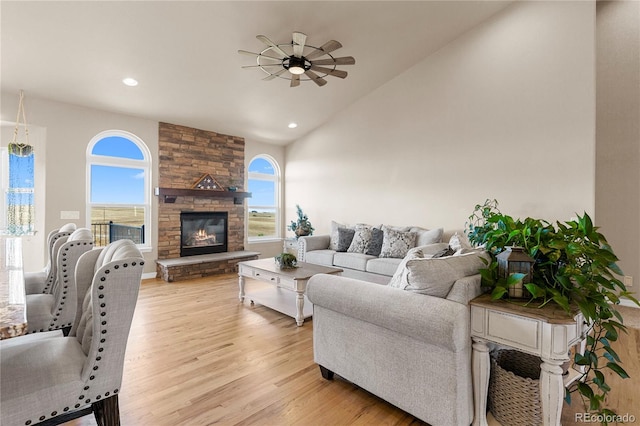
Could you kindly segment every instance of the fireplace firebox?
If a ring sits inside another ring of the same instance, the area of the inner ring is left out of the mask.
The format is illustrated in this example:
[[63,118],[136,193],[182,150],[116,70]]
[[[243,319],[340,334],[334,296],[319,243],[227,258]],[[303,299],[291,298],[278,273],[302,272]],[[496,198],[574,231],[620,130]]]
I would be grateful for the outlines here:
[[181,237],[180,256],[186,256],[215,253],[227,252],[228,230],[228,212],[181,212],[180,216],[181,226]]

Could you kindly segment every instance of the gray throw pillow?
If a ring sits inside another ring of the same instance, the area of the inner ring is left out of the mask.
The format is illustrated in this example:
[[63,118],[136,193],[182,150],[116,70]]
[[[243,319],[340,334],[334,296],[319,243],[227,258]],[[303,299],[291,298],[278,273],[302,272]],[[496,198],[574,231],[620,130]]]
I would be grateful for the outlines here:
[[353,239],[355,233],[355,229],[353,229],[342,227],[338,227],[338,238],[336,250],[338,252],[346,252],[350,246]]
[[381,252],[382,248],[383,240],[383,232],[381,228],[372,227],[371,230],[371,238],[365,250],[365,254],[375,256],[379,256]]
[[417,234],[412,232],[401,232],[385,226],[383,226],[383,242],[381,252],[379,257],[388,258],[404,258],[409,250],[415,246]]
[[388,284],[388,286],[393,288],[404,289],[408,284],[406,277],[407,277],[408,271],[406,267],[407,262],[411,260],[418,259],[423,259],[424,257],[422,250],[418,249],[411,249],[407,254],[398,266],[394,274]]
[[371,226],[362,224],[358,224],[355,228],[355,231],[353,239],[347,251],[353,253],[365,253],[366,249],[369,244],[372,235]]
[[487,264],[481,259],[489,260],[490,256],[485,252],[456,256],[452,256],[440,258],[419,259],[411,259],[406,262],[406,268],[408,272],[406,276],[407,284],[404,288],[405,290],[437,297],[445,298],[448,294],[456,280],[468,276],[478,274],[480,269],[485,268]]
[[346,225],[338,223],[339,222],[332,221],[331,224],[330,240],[329,249],[332,250],[337,250],[338,244],[338,228],[342,227],[346,227]]
[[450,246],[446,248],[434,254],[433,254],[432,258],[439,258],[443,257],[450,256],[454,255],[456,252],[457,251],[453,250]]
[[420,246],[437,243],[441,242],[444,229],[442,228],[433,229],[429,230],[424,228],[418,227],[413,227],[408,231],[417,233],[416,246]]

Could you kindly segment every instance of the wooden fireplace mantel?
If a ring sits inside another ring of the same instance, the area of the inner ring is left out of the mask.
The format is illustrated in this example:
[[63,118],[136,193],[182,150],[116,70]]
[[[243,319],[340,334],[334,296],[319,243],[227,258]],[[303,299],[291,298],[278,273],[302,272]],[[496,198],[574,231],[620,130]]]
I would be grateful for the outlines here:
[[253,195],[249,192],[223,191],[200,189],[161,188],[155,188],[155,195],[163,198],[160,199],[166,203],[175,203],[177,197],[182,196],[190,196],[202,198],[233,198],[234,204],[242,204],[245,198],[249,198]]

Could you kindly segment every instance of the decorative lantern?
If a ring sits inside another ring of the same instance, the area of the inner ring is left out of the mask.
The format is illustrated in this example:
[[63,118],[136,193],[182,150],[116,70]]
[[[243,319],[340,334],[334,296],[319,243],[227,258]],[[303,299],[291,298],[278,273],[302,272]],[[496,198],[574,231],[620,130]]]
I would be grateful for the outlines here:
[[508,292],[509,297],[518,298],[525,298],[525,292],[524,284],[532,282],[532,268],[535,260],[528,255],[522,247],[506,247],[506,250],[496,256],[500,276],[506,279],[511,275],[515,273],[519,273],[525,275],[521,281],[509,287]]

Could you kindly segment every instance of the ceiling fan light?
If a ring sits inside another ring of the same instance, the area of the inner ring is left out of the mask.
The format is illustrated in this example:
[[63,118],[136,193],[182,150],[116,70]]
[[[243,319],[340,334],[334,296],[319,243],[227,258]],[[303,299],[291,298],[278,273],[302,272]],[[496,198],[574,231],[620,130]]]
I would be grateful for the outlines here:
[[303,67],[299,66],[292,66],[288,68],[288,70],[291,74],[298,75],[304,74],[305,70]]

